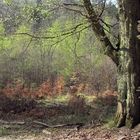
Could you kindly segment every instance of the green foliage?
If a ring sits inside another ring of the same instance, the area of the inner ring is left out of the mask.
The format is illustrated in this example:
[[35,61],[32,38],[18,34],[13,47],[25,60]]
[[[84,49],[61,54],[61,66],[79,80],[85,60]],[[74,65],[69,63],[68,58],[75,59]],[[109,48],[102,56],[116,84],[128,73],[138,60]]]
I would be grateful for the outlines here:
[[[0,67],[5,67],[5,70],[0,70],[0,75],[4,75],[5,79],[7,79],[6,75],[8,75],[9,79],[19,78],[28,83],[40,83],[46,80],[52,74],[57,73],[57,75],[60,75],[67,79],[72,75],[72,73],[77,71],[90,78],[95,70],[99,71],[103,64],[106,59],[101,48],[100,42],[96,40],[95,36],[90,28],[85,28],[89,26],[89,24],[85,19],[74,12],[63,9],[58,9],[54,6],[59,2],[56,0],[51,1],[49,0],[38,6],[35,2],[29,2],[18,5],[13,2],[11,9],[19,9],[16,11],[11,11],[16,14],[9,13],[8,18],[12,19],[12,21],[16,23],[15,29],[10,33],[6,33],[6,28],[11,27],[2,22],[0,24],[0,31],[2,35],[0,35],[0,57],[1,61],[0,63]],[[39,22],[40,26],[39,30],[37,30],[35,25],[37,21],[35,14],[36,12],[40,18]],[[107,15],[105,18],[105,22],[110,22],[111,18]]]
[[3,0],[4,3],[8,4],[8,5],[12,3],[12,0]]

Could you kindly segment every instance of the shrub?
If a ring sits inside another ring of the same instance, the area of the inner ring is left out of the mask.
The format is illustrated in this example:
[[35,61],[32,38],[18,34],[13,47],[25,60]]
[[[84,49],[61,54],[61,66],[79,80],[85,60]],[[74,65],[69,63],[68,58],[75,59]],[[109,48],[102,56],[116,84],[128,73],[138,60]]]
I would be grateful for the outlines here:
[[86,105],[85,98],[79,95],[74,95],[76,96],[72,96],[69,101],[68,103],[69,111],[74,114],[77,115],[84,114]]

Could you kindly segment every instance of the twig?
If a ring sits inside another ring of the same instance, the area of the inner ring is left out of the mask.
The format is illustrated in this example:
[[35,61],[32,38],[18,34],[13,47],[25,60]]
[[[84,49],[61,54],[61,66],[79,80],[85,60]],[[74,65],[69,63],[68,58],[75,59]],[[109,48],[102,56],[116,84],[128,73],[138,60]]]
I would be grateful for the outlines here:
[[104,0],[103,5],[101,12],[98,17],[101,17],[103,15],[105,8],[106,4],[106,0]]
[[84,8],[84,5],[82,5],[74,3],[63,3],[63,5],[68,6],[73,6],[77,7]]
[[5,124],[13,124],[24,125],[25,123],[26,122],[20,121],[14,121],[10,122],[2,120],[0,120],[0,123]]

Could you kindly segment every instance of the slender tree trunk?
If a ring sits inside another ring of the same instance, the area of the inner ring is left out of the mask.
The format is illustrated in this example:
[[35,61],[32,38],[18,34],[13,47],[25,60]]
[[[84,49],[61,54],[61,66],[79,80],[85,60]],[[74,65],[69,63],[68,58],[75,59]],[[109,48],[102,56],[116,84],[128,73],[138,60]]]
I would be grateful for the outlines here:
[[132,127],[139,123],[140,121],[140,42],[137,38],[137,33],[138,35],[137,28],[137,22],[140,18],[140,0],[119,0],[119,5],[120,25],[120,47],[119,56],[118,77],[118,90],[119,94],[118,101],[118,106],[115,121],[116,122],[118,127],[120,127],[124,125],[131,127]]

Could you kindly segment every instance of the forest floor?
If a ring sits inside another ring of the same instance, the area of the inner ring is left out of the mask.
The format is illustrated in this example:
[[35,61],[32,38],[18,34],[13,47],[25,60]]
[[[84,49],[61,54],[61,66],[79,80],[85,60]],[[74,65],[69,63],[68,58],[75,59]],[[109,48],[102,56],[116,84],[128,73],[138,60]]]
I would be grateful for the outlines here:
[[56,130],[50,129],[40,129],[37,131],[36,129],[36,132],[31,132],[33,131],[28,129],[26,130],[18,131],[10,132],[10,134],[6,135],[2,135],[4,136],[0,137],[0,140],[139,140],[140,138],[140,133],[125,128],[115,129],[117,128],[112,129],[108,129],[104,127],[94,127],[96,128],[88,129],[81,129],[78,131],[77,131],[73,129],[54,129]]
[[[134,129],[131,130],[124,127],[118,129],[113,127],[112,119],[116,106],[113,101],[105,99],[105,100],[101,99],[95,102],[93,96],[83,98],[87,101],[83,107],[83,100],[78,100],[78,105],[74,101],[73,97],[69,103],[70,97],[68,96],[60,96],[55,98],[51,99],[36,101],[36,105],[32,106],[33,102],[26,104],[22,102],[22,109],[18,100],[17,103],[9,102],[4,105],[2,98],[1,101],[1,107],[3,103],[4,108],[0,108],[0,140],[140,140],[140,126],[138,126]],[[27,110],[25,106],[29,108]],[[31,106],[26,106],[29,104]]]

